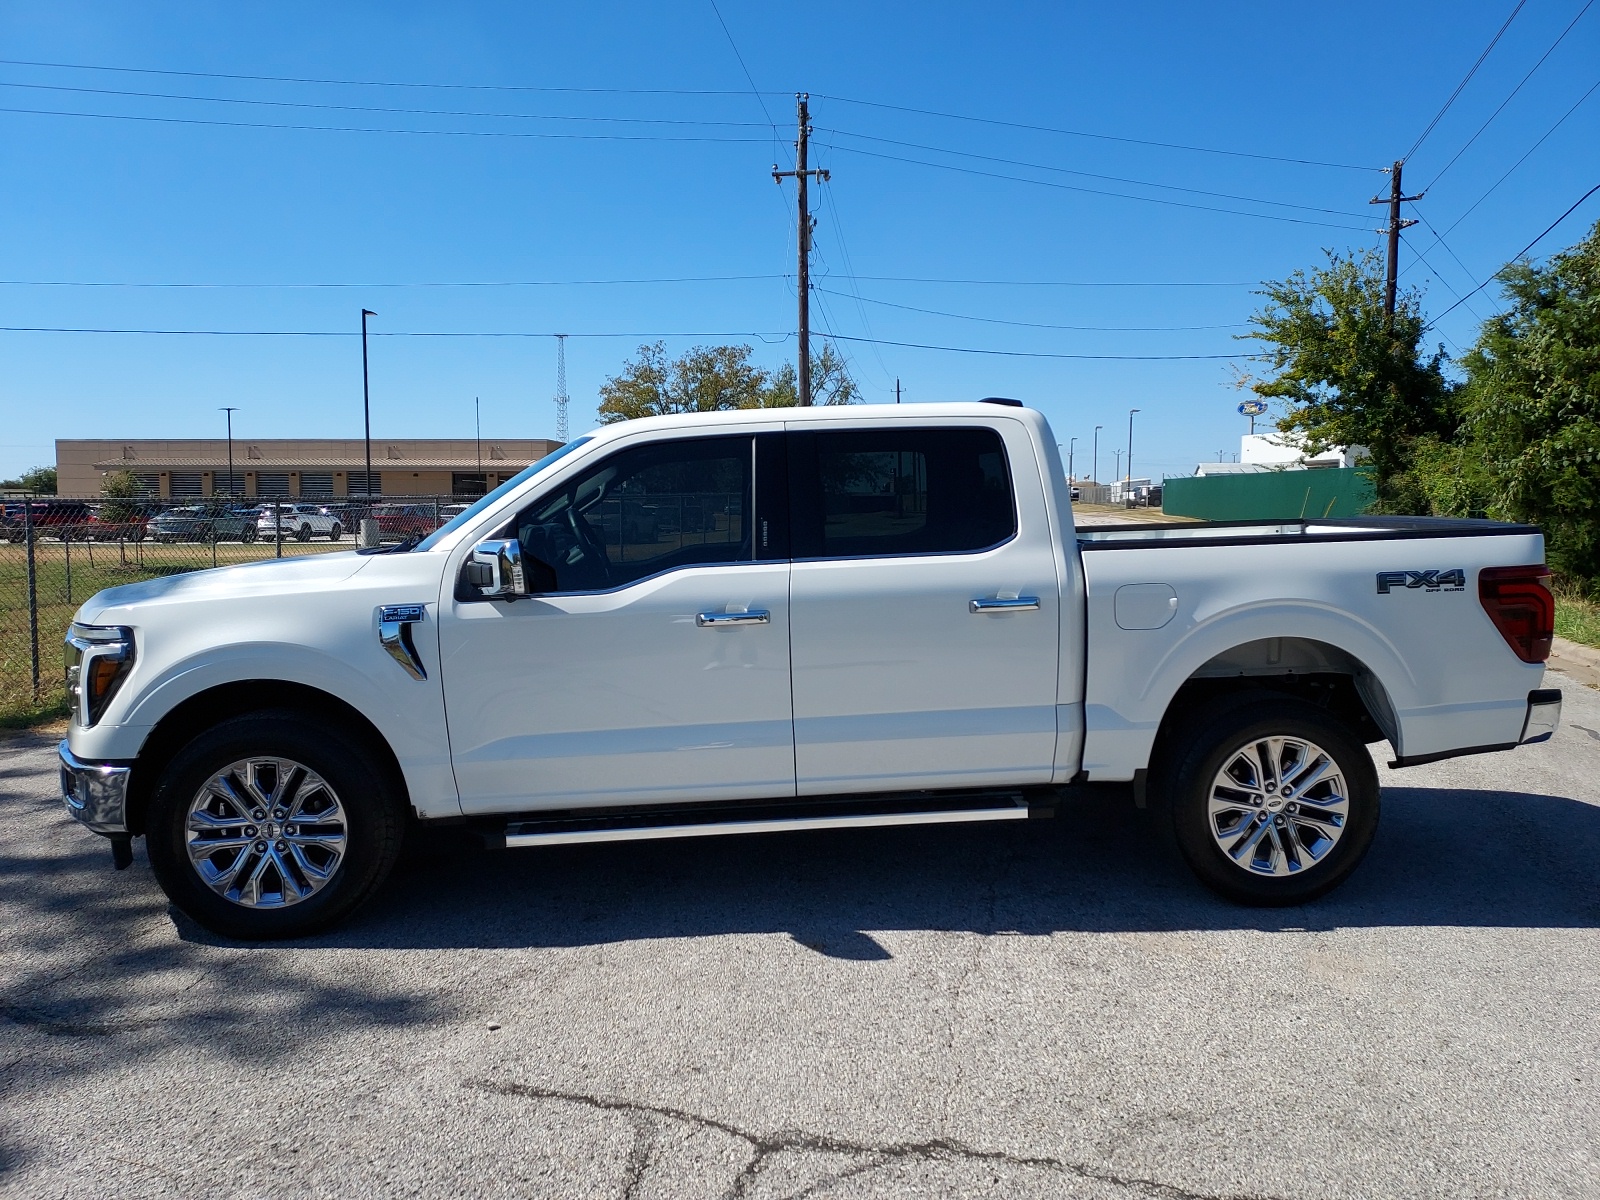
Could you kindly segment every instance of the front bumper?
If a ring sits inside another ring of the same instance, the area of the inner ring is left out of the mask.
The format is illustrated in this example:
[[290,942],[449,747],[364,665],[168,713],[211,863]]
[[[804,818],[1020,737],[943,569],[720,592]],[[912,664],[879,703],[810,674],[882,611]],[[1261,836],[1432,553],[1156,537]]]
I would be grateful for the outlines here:
[[83,762],[73,755],[66,740],[59,744],[60,782],[64,804],[70,815],[93,831],[108,836],[127,836],[127,803],[128,783],[132,768],[128,764]]

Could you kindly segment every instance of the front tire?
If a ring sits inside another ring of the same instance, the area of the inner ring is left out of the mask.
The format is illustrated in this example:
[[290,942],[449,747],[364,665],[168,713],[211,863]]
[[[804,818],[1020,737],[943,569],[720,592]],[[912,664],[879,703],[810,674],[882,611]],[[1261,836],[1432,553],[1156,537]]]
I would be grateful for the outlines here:
[[222,722],[195,738],[172,760],[156,785],[145,824],[149,855],[156,878],[174,905],[201,925],[222,936],[252,941],[302,936],[341,920],[376,891],[399,855],[404,825],[403,805],[388,772],[370,749],[344,730],[285,710],[248,713]]
[[342,540],[344,530],[340,524],[336,523],[330,528],[329,537],[330,542],[337,542]]
[[1228,706],[1178,732],[1163,752],[1156,779],[1158,794],[1167,802],[1177,843],[1186,861],[1203,883],[1228,899],[1249,905],[1278,906],[1305,903],[1331,891],[1352,874],[1371,845],[1379,819],[1380,789],[1370,752],[1351,732],[1321,709],[1288,696],[1262,695]]

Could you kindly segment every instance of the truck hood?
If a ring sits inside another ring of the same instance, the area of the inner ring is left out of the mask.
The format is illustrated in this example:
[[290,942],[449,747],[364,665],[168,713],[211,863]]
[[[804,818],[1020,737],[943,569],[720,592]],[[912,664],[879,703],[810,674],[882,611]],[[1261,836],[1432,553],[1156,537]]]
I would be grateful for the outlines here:
[[372,561],[371,556],[346,551],[251,562],[157,578],[106,589],[93,596],[80,607],[74,619],[85,624],[118,624],[128,610],[138,607],[216,600],[245,596],[287,595],[331,589],[354,576]]

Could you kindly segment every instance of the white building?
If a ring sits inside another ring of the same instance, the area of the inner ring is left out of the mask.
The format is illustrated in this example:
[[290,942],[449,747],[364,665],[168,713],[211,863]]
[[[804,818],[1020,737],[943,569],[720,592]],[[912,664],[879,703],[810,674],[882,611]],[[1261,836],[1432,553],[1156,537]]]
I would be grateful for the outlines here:
[[1305,455],[1299,438],[1291,433],[1246,434],[1241,437],[1241,449],[1236,462],[1204,462],[1197,465],[1195,476],[1207,476],[1247,474],[1273,471],[1353,467],[1370,455],[1365,447],[1331,447],[1316,455]]

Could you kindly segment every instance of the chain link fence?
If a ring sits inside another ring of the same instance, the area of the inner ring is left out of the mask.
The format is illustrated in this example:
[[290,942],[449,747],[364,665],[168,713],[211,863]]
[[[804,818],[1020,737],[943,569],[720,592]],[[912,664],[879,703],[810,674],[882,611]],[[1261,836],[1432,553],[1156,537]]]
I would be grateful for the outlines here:
[[288,498],[233,503],[43,497],[0,502],[0,724],[66,710],[61,645],[75,610],[99,590],[127,583],[258,560],[355,549],[365,533],[378,544],[425,536],[474,501],[476,496],[358,497],[327,502]]

